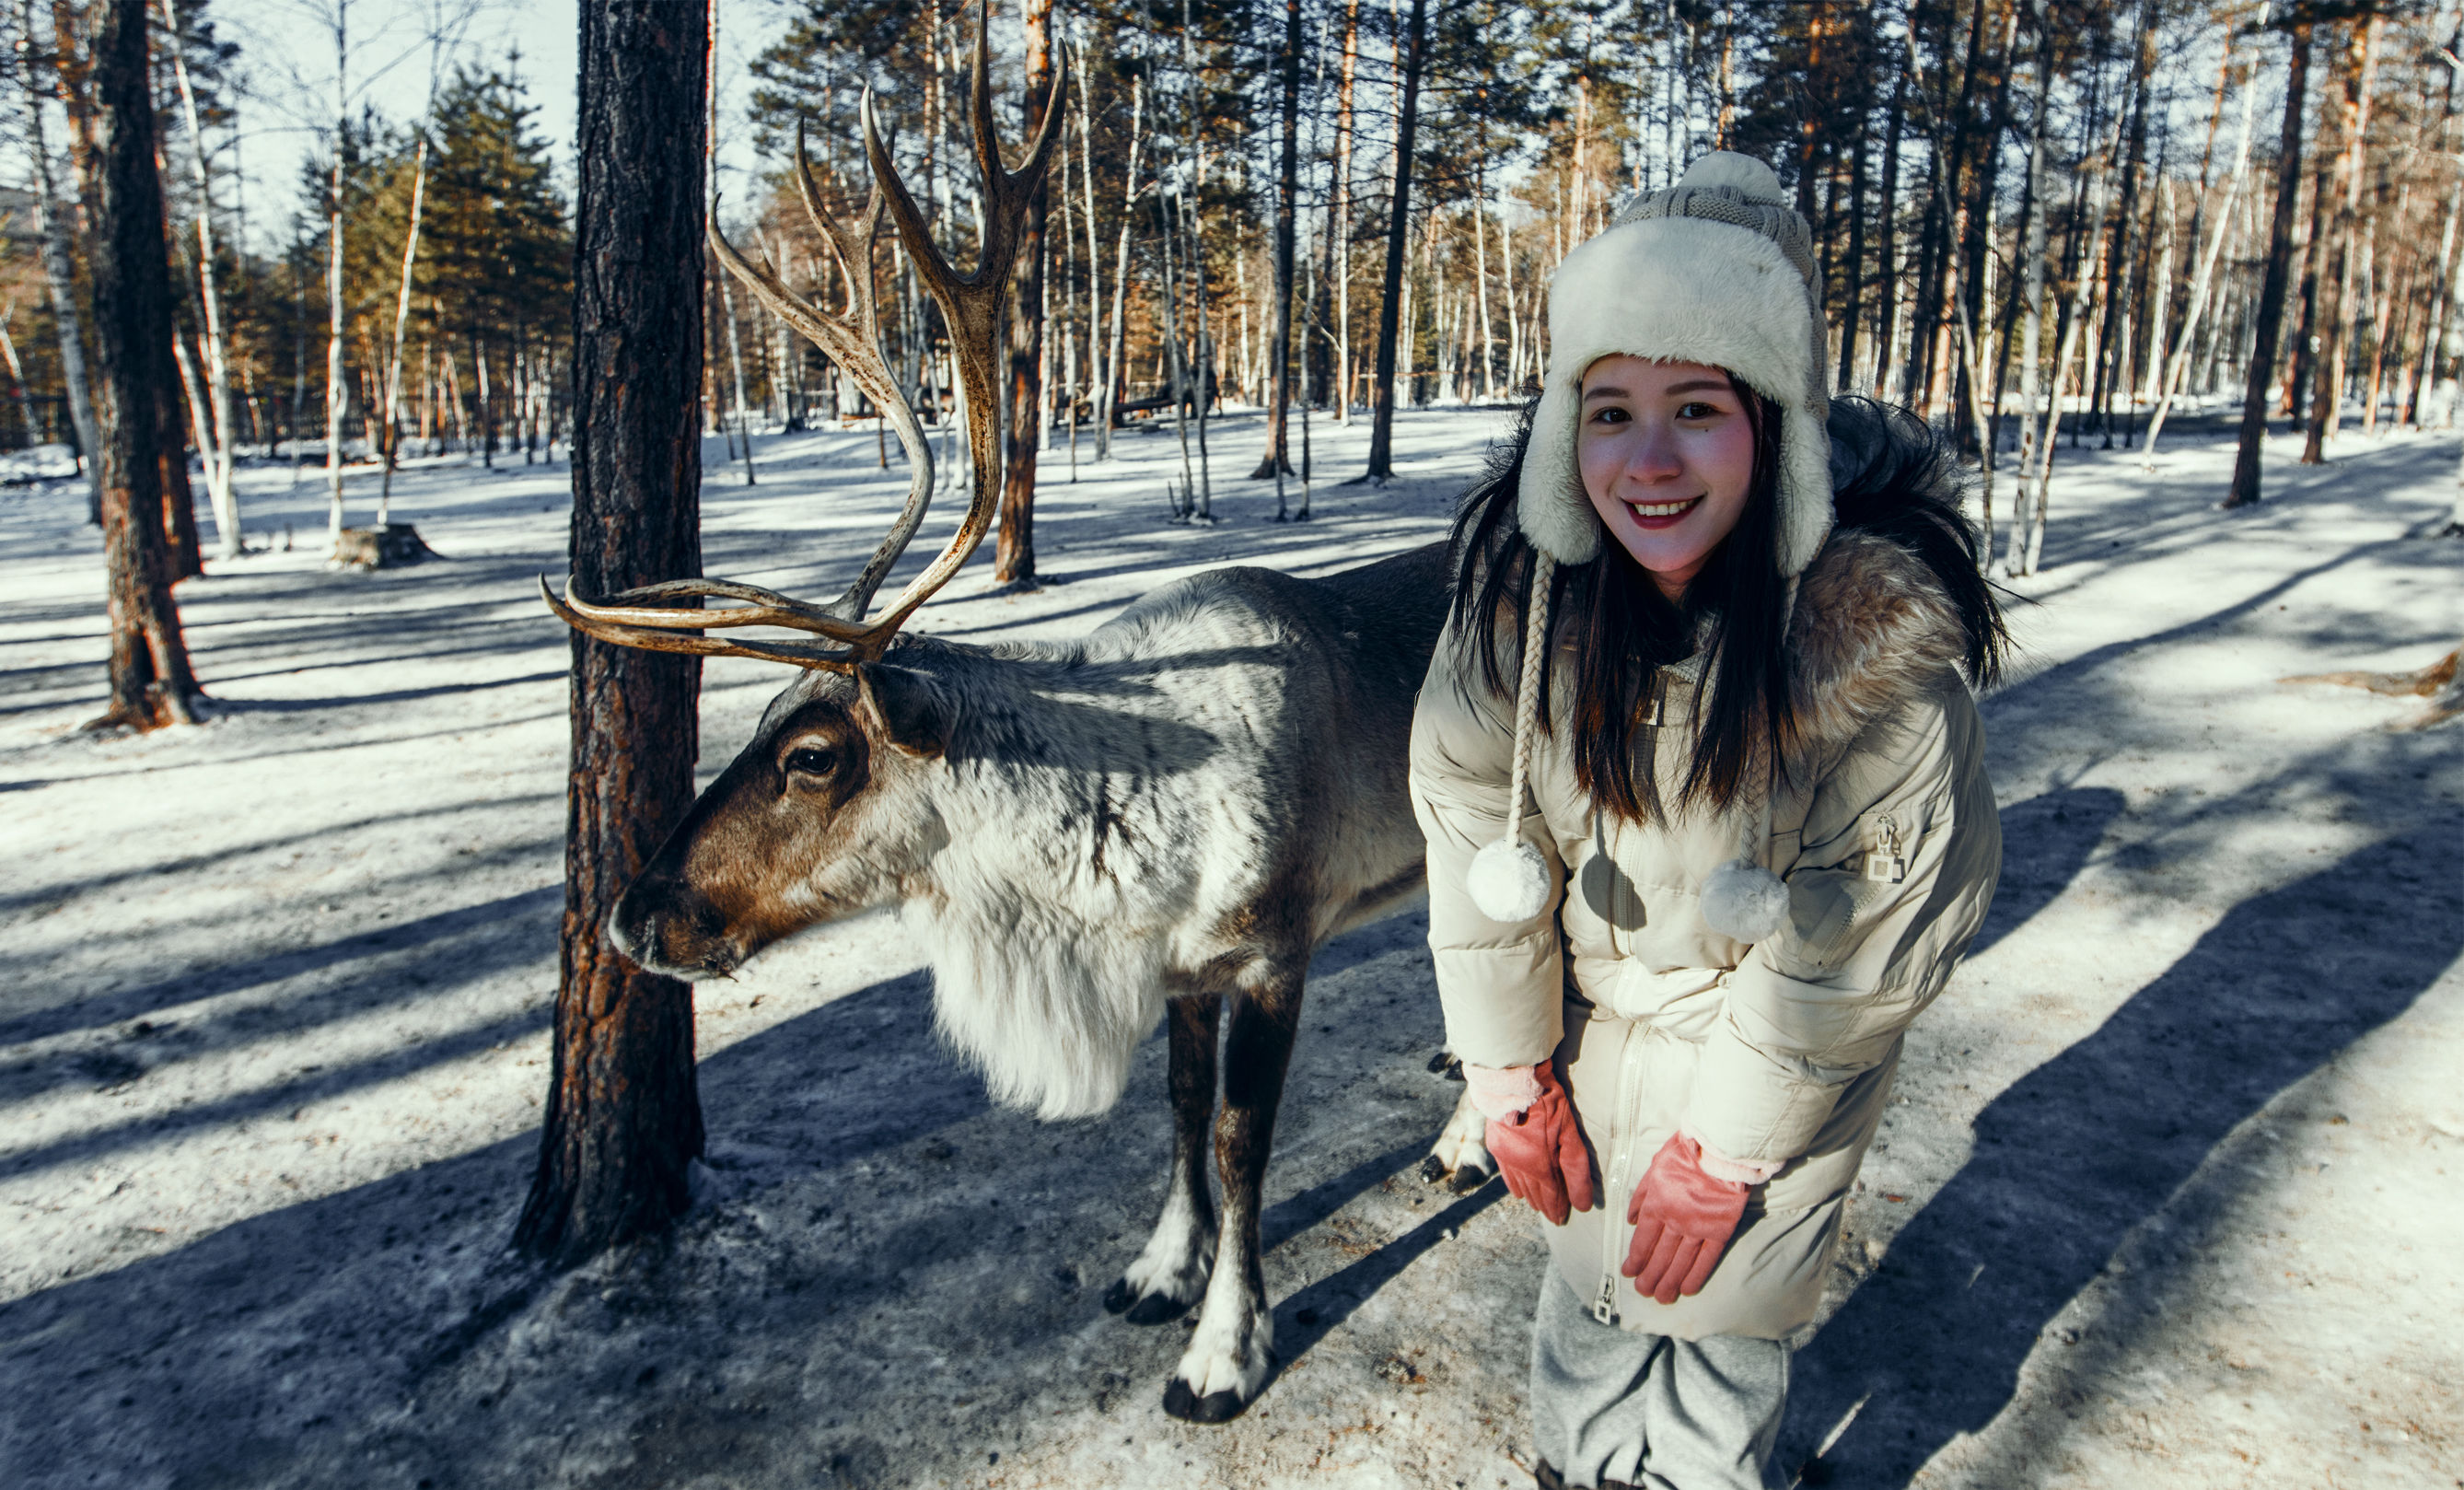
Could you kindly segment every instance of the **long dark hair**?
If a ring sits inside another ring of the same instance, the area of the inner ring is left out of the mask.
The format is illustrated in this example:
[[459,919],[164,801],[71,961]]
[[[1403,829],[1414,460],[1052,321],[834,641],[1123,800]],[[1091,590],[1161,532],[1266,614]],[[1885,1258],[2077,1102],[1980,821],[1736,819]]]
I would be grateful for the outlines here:
[[[1738,523],[1677,603],[1671,602],[1625,549],[1605,535],[1595,560],[1554,568],[1549,601],[1549,648],[1572,626],[1573,758],[1577,783],[1613,816],[1656,822],[1698,805],[1725,812],[1744,794],[1768,787],[1752,778],[1757,768],[1785,771],[1796,737],[1784,640],[1787,585],[1775,563],[1782,410],[1732,377],[1754,439],[1754,474]],[[1958,510],[1958,466],[1940,437],[1907,411],[1860,399],[1835,399],[1829,419],[1837,527],[1875,533],[1911,551],[1933,572],[1967,626],[1969,677],[1981,688],[1997,678],[2007,642],[1999,611],[1978,570],[1976,533]],[[1459,637],[1477,641],[1483,684],[1510,698],[1529,613],[1533,552],[1514,517],[1535,399],[1463,501],[1453,531],[1458,574],[1450,623]],[[1702,649],[1712,658],[1697,704],[1686,772],[1668,791],[1652,771],[1634,771],[1637,742],[1657,670]],[[1551,690],[1557,668],[1539,672],[1538,727],[1551,731]]]

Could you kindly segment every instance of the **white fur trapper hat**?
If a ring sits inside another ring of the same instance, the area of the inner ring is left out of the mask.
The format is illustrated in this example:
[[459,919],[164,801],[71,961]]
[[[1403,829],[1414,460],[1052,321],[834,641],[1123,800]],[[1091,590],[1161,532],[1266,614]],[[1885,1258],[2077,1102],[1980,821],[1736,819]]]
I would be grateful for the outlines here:
[[[1715,152],[1695,161],[1675,187],[1637,196],[1606,230],[1571,252],[1551,279],[1549,319],[1552,347],[1520,476],[1516,520],[1536,555],[1515,714],[1515,744],[1506,836],[1475,856],[1466,886],[1483,914],[1508,923],[1529,920],[1545,909],[1551,887],[1544,861],[1520,835],[1531,738],[1536,729],[1537,664],[1547,642],[1550,581],[1555,565],[1588,563],[1601,552],[1602,527],[1584,491],[1576,455],[1581,379],[1592,363],[1612,354],[1720,366],[1778,405],[1782,414],[1774,565],[1791,585],[1818,553],[1832,526],[1826,332],[1819,310],[1811,231],[1786,200],[1771,167],[1740,153]],[[1705,881],[1700,909],[1712,929],[1749,945],[1775,931],[1789,906],[1786,887],[1760,862],[1768,846],[1768,791],[1744,810],[1737,855]]]

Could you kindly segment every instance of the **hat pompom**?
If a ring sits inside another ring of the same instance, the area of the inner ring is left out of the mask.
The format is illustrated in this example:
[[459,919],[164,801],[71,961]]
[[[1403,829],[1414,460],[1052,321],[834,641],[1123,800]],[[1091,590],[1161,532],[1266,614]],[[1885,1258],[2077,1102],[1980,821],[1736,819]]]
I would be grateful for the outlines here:
[[1527,841],[1500,839],[1478,851],[1466,874],[1466,887],[1477,909],[1490,920],[1508,924],[1521,923],[1536,917],[1546,909],[1551,887],[1548,869],[1537,848]]
[[1705,920],[1713,930],[1741,943],[1759,944],[1778,930],[1789,909],[1790,898],[1786,885],[1768,869],[1743,857],[1723,864],[1706,881],[1700,895],[1700,908]]
[[1740,191],[1749,201],[1778,202],[1785,200],[1778,179],[1770,165],[1753,157],[1731,151],[1713,151],[1699,158],[1684,171],[1679,186],[1689,188],[1725,187]]

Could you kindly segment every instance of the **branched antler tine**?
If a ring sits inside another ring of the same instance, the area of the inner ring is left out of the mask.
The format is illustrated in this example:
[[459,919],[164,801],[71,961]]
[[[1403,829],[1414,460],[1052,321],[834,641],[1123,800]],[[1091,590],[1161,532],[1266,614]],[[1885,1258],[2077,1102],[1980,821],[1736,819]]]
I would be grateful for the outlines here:
[[861,659],[850,649],[827,648],[812,644],[724,641],[674,630],[639,627],[606,622],[558,597],[544,575],[539,581],[542,599],[556,615],[576,630],[608,644],[636,648],[699,655],[741,656],[791,664],[804,668],[845,671],[851,670]]
[[[935,477],[929,443],[872,333],[869,289],[861,293],[860,322],[835,317],[795,296],[769,266],[753,264],[732,246],[714,221],[709,231],[714,253],[771,309],[815,343],[856,383],[892,423],[911,464],[911,486],[898,517],[847,591],[825,607],[812,607],[847,623],[859,623],[889,571],[904,552],[929,510]],[[851,281],[860,263],[869,282],[870,235],[877,221],[879,194],[877,181],[866,237],[849,265]]]
[[884,193],[887,208],[920,279],[936,299],[944,299],[961,281],[934,240],[923,213],[899,175],[881,138],[872,93],[869,85],[861,96],[859,114],[868,164],[876,186]]
[[[979,259],[971,274],[959,275],[933,240],[928,225],[883,145],[872,93],[868,89],[859,106],[868,161],[918,274],[944,313],[950,331],[966,410],[974,478],[969,509],[944,550],[907,588],[874,626],[887,637],[960,568],[990,529],[998,501],[1001,464],[998,445],[1000,386],[996,367],[1003,334],[1001,311],[1018,249],[1018,228],[1058,140],[1059,107],[1047,109],[1043,129],[1021,173],[1003,171],[989,102],[988,42],[980,10],[972,81],[972,113],[979,164],[982,167],[987,209]],[[1063,70],[1056,69],[1055,99]]]
[[[569,578],[564,602],[578,612],[605,623],[655,628],[697,630],[759,624],[783,626],[843,640],[858,628],[816,605],[767,589],[733,581],[695,579],[668,581],[631,589],[593,601],[574,598]],[[737,600],[748,603],[742,607],[716,610],[644,603],[667,600],[706,598]]]
[[[597,603],[574,596],[569,576],[561,603],[564,608],[602,624],[665,632],[729,628],[749,625],[775,625],[820,635],[834,641],[857,646],[871,640],[868,627],[825,613],[822,608],[757,587],[721,581],[679,581],[625,592]],[[743,599],[754,603],[743,607],[718,610],[667,606],[644,607],[624,603],[645,599],[702,597]]]
[[1004,170],[992,116],[988,61],[988,5],[979,3],[979,32],[970,80],[970,115],[977,157],[989,191],[1023,208],[1044,177],[1059,130],[1068,59],[1066,45],[1050,49],[1053,64],[1045,115],[1021,168],[1015,173]]
[[876,239],[885,208],[879,177],[872,178],[858,231],[852,231],[837,217],[825,211],[808,158],[804,121],[798,119],[793,162],[800,198],[813,226],[829,243],[846,269],[851,299],[850,318],[863,335],[877,341],[878,330],[874,302],[870,247]]

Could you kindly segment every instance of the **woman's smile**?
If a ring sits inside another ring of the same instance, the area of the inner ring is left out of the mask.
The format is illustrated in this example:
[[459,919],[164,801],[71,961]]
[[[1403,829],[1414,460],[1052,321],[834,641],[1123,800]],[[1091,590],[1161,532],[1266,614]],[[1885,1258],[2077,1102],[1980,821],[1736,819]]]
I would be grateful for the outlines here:
[[1661,531],[1674,526],[1702,504],[1704,498],[1698,495],[1675,501],[1644,501],[1629,498],[1623,499],[1631,518],[1638,526],[1649,531]]

